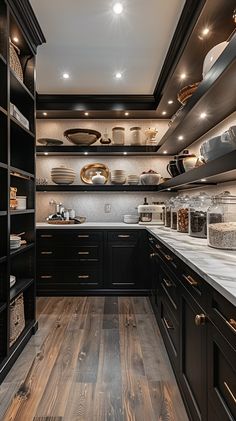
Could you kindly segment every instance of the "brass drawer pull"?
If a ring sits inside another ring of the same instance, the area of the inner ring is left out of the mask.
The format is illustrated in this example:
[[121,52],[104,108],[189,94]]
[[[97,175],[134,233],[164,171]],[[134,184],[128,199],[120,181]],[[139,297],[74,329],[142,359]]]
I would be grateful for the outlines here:
[[128,238],[131,236],[129,235],[123,235],[121,234],[117,236],[120,238]]
[[228,320],[230,321],[226,321],[227,324],[235,334],[236,332],[236,319],[235,321],[232,317],[231,319]]
[[87,279],[91,276],[87,275],[78,275],[78,278],[81,279]]
[[48,235],[50,234],[45,235],[47,234],[43,234],[39,236],[42,238],[51,238],[54,236],[52,235]]
[[77,253],[80,255],[88,255],[91,254],[87,251],[81,252],[83,251]]
[[78,238],[89,238],[89,235],[78,235]]
[[168,288],[173,286],[174,284],[170,281],[164,278],[163,279],[163,280],[165,284]]
[[198,282],[193,278],[189,275],[187,276],[183,274],[184,279],[192,286],[194,286],[198,285]]
[[161,250],[161,246],[157,244],[154,246],[159,250]]
[[121,283],[111,283],[114,285],[134,285],[134,283],[130,282],[132,283],[125,283],[119,282]]
[[168,322],[164,316],[163,319],[165,325],[168,330],[174,329],[174,326],[171,324],[170,324],[169,320]]
[[168,261],[172,262],[173,260],[173,259],[170,255],[166,254],[164,254],[164,256]]
[[54,253],[51,251],[43,251],[39,253],[42,255],[50,255]]
[[205,325],[206,321],[206,315],[204,314],[197,314],[195,317],[195,325],[197,326],[201,326]]
[[42,279],[50,279],[53,277],[50,275],[43,275],[39,277]]
[[236,398],[228,385],[227,382],[224,381],[224,385],[232,399],[233,399],[233,400],[236,405]]

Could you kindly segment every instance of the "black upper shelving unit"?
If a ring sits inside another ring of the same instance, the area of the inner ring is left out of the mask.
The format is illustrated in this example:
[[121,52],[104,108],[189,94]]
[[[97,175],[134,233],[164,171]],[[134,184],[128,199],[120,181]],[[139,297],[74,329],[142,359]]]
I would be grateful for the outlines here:
[[153,155],[158,154],[159,145],[130,146],[126,145],[122,146],[109,145],[105,146],[101,145],[102,146],[79,146],[67,145],[65,146],[37,146],[36,149],[37,155],[49,155],[53,156],[56,155],[60,156],[62,155],[66,156],[86,155],[84,154],[95,155],[121,155],[125,154],[130,155]]
[[112,185],[108,184],[100,185],[70,185],[39,185],[35,187],[38,192],[109,192],[144,192],[157,191],[157,186],[153,185]]
[[[159,154],[165,151],[169,154],[175,155],[190,145],[225,118],[236,110],[235,89],[236,59],[236,32],[228,45],[216,62],[212,67],[182,110],[172,124],[161,140],[160,145]],[[202,119],[200,117],[201,113],[206,113],[206,117]],[[177,139],[180,136],[184,137],[181,141]]]

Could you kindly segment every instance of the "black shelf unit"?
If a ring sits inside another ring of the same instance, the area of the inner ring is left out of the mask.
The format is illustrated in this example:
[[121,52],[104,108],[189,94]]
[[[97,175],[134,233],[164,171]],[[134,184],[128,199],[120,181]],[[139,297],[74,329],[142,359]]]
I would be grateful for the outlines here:
[[[0,287],[0,384],[3,379],[22,350],[24,346],[37,327],[35,311],[35,301],[36,297],[35,290],[35,106],[36,102],[35,81],[35,58],[37,46],[45,41],[40,28],[28,1],[24,1],[24,9],[18,0],[2,0],[0,4],[0,129],[1,136],[0,149]],[[22,292],[24,299],[25,328],[12,346],[10,348],[10,303]],[[19,59],[23,70],[23,80],[22,82],[10,67],[10,40],[17,36],[19,40],[18,47],[20,51]],[[27,210],[10,210],[10,187],[17,187],[17,194],[27,196]],[[10,114],[10,103],[14,104],[29,121],[30,130],[28,130]],[[10,250],[10,234],[25,232],[22,238],[26,240],[27,244],[22,246],[17,250]],[[16,283],[11,290],[10,286],[10,275],[16,275]]]
[[36,146],[36,152],[38,156],[44,155],[57,156],[69,156],[92,155],[102,156],[105,155],[133,155],[158,155],[159,145],[150,145],[136,146],[130,145],[118,146],[112,145],[102,146],[83,146],[63,145],[61,146]]
[[[164,150],[169,154],[175,155],[186,148],[225,118],[236,110],[235,101],[235,84],[236,62],[236,32],[226,48],[207,74],[194,93],[188,101],[161,140],[160,145],[159,153],[163,154]],[[201,113],[206,113],[206,117],[203,119],[200,118]],[[177,139],[180,135],[184,138],[181,140]]]
[[107,192],[146,192],[157,191],[158,186],[154,185],[110,185],[103,185],[40,185],[36,186],[36,191],[39,192]]

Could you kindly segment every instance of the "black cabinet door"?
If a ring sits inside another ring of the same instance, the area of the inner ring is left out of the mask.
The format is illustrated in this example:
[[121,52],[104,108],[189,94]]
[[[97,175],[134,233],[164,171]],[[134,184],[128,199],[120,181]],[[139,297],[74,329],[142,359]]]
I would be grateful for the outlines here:
[[196,421],[202,421],[206,420],[207,393],[206,384],[206,316],[193,298],[183,286],[180,289],[180,354],[180,382],[183,393],[193,420]]
[[208,353],[207,358],[208,382],[208,421],[232,421],[236,419],[236,351],[221,334],[213,324],[209,323],[207,328],[208,332],[207,339],[207,349]]
[[148,255],[149,259],[148,265],[149,267],[150,287],[150,299],[153,309],[153,310],[157,317],[159,305],[158,293],[159,285],[159,262],[158,257],[153,248],[149,243]]

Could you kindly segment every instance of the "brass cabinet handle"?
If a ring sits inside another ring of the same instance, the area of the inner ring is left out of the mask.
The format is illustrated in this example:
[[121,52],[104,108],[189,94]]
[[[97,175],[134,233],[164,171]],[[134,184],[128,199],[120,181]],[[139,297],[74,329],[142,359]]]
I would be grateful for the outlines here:
[[89,235],[79,235],[76,237],[81,238],[89,238]]
[[50,279],[53,277],[50,275],[43,275],[39,277],[42,279]]
[[233,400],[236,405],[236,398],[232,391],[228,385],[227,382],[224,381],[224,385],[229,394]]
[[123,235],[121,234],[117,236],[120,238],[128,238],[131,236],[129,235]]
[[54,253],[51,251],[43,251],[39,253],[42,255],[50,255]]
[[165,284],[168,288],[174,286],[174,284],[170,281],[165,278],[163,278],[163,280]]
[[87,275],[78,275],[78,278],[81,279],[87,279],[91,276]]
[[206,315],[204,314],[197,314],[195,317],[195,325],[197,326],[201,326],[205,325],[206,321]]
[[130,283],[126,282],[128,283],[124,283],[120,282],[121,283],[117,282],[119,283],[111,283],[114,285],[135,285],[135,284],[131,282]]
[[82,251],[77,253],[80,255],[88,255],[91,254],[87,251],[82,252],[84,251]]
[[198,285],[198,282],[193,278],[189,275],[187,276],[183,274],[184,279],[192,286],[194,286]]
[[169,320],[168,322],[164,316],[163,319],[165,325],[168,330],[174,329],[174,326],[171,324],[170,324]]
[[235,334],[236,332],[236,319],[235,321],[232,317],[231,319],[228,320],[230,321],[226,320],[226,322],[227,324]]
[[158,244],[155,244],[155,246],[159,251],[161,248],[162,247]]
[[40,237],[43,238],[52,238],[53,236],[54,235],[45,234],[41,234]]
[[172,260],[173,262],[173,259],[170,255],[166,254],[164,254],[164,255],[167,260],[171,262]]

